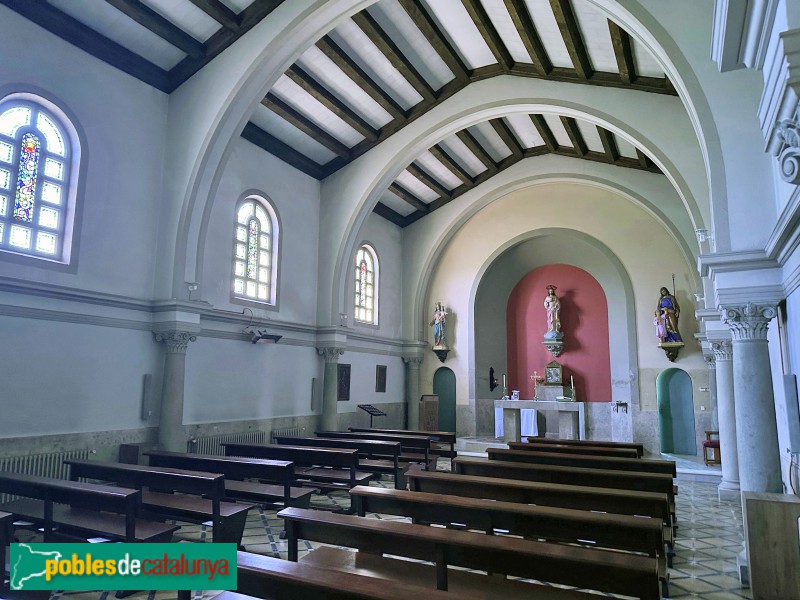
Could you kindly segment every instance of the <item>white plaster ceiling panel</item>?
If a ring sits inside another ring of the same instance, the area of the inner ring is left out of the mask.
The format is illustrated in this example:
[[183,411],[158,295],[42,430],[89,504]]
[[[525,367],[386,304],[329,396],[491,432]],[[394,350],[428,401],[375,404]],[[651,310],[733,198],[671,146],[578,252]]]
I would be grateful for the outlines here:
[[187,0],[142,0],[140,1],[199,41],[204,42],[220,29],[221,25],[202,10]]
[[504,4],[503,0],[481,0],[481,3],[495,28],[502,39],[505,46],[515,62],[532,64],[532,60],[526,49],[524,44]]
[[615,135],[615,139],[617,147],[621,156],[636,159],[638,158],[637,152],[635,147],[630,143],[621,137],[622,136]]
[[[262,105],[258,105],[249,120],[257,126],[272,135],[319,164],[324,164],[336,157],[334,153]],[[279,153],[275,154],[280,158]]]
[[593,69],[598,71],[618,73],[619,71],[609,29],[608,18],[600,11],[585,0],[572,0],[572,5]]
[[400,185],[420,199],[424,201],[429,202],[436,200],[439,196],[438,194],[404,169],[398,176],[396,180]]
[[387,189],[380,198],[380,202],[382,203],[403,216],[406,216],[414,212],[415,209],[409,204],[391,192]]
[[458,51],[468,69],[472,69],[497,63],[495,57],[460,0],[423,0],[423,3],[440,29],[451,44]]
[[388,59],[369,38],[352,20],[348,19],[337,26],[329,35],[367,74],[370,78],[381,86],[399,104],[407,110],[423,100],[422,96],[413,87],[391,63]]
[[221,0],[222,3],[232,10],[237,14],[252,4],[254,0]]
[[640,43],[632,37],[633,55],[637,74],[641,76],[646,76],[662,78],[665,76],[664,70],[652,54]]
[[345,75],[343,71],[316,46],[311,46],[298,59],[297,64],[310,74],[325,87],[341,99],[375,128],[381,128],[392,120],[392,116],[353,81]]
[[573,146],[571,141],[558,115],[550,114],[544,114],[544,118],[547,124],[557,141],[559,145],[569,147]]
[[432,88],[436,91],[455,77],[442,58],[435,50],[428,40],[416,26],[411,18],[402,7],[397,0],[383,0],[369,7],[367,11]]
[[596,125],[582,120],[576,120],[578,128],[582,135],[583,139],[589,150],[604,153],[603,144],[597,129]]
[[573,64],[565,44],[554,15],[550,6],[549,0],[525,0],[527,7],[543,45],[552,64],[559,67],[573,68]]
[[515,136],[524,148],[532,148],[545,145],[545,143],[532,121],[529,114],[524,114],[516,113],[504,117]]
[[476,176],[487,169],[487,168],[469,149],[463,142],[454,135],[446,138],[440,142],[440,146],[444,148],[448,155],[467,171],[472,177]]
[[282,74],[270,91],[275,94],[294,108],[309,118],[329,133],[351,148],[366,138],[291,80]]
[[77,2],[73,0],[51,0],[51,4],[109,39],[123,46],[163,69],[168,70],[185,58],[186,54],[146,28],[105,2]]
[[485,121],[468,128],[469,131],[494,160],[498,162],[511,155],[511,151],[505,144],[489,122]]
[[423,168],[428,174],[432,176],[443,185],[450,190],[454,189],[462,184],[461,180],[457,177],[445,166],[437,159],[433,155],[430,151],[427,150],[413,161]]

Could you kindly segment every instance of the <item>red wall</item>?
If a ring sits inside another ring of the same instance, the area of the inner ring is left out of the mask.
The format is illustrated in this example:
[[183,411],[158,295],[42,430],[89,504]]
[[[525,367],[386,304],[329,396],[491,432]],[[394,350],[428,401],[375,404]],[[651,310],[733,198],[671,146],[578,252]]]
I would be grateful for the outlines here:
[[507,304],[507,337],[508,391],[519,389],[521,399],[533,399],[534,387],[530,377],[535,370],[542,375],[545,365],[554,359],[542,343],[547,327],[547,318],[543,303],[547,294],[546,285],[555,285],[561,306],[560,314],[561,330],[564,334],[564,350],[556,360],[562,365],[565,385],[569,386],[570,376],[574,377],[577,398],[582,401],[611,401],[611,384],[609,350],[608,309],[606,297],[599,283],[586,271],[569,265],[553,264],[539,267],[528,273],[513,289]]

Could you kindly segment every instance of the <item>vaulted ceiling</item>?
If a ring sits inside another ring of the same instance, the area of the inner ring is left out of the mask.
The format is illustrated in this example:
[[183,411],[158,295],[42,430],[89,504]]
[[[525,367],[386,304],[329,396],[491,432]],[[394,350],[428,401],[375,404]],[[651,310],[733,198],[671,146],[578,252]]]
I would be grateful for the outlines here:
[[[618,87],[645,93],[677,95],[658,63],[644,47],[587,0],[381,0],[344,21],[300,55],[268,92],[244,129],[242,137],[319,180],[346,165],[474,81],[505,74],[575,84]],[[275,9],[283,0],[0,0],[3,4],[87,52],[165,92],[171,92]],[[445,138],[414,159],[386,191],[374,211],[400,226],[409,225],[523,158],[550,153],[659,173],[658,169],[642,151],[605,129],[572,117],[549,114],[516,114],[480,123]]]

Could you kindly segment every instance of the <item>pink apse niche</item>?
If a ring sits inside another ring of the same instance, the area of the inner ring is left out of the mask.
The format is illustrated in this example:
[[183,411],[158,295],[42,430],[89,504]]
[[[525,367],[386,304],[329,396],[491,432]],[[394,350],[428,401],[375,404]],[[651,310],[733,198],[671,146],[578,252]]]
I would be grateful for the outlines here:
[[570,376],[574,377],[578,401],[605,402],[611,401],[608,307],[605,294],[601,286],[591,274],[577,267],[561,264],[550,264],[535,268],[523,277],[512,290],[507,305],[507,340],[508,390],[520,390],[520,399],[533,399],[534,386],[530,376],[535,371],[543,375],[545,365],[555,359],[542,343],[547,327],[546,310],[543,303],[547,293],[547,285],[554,284],[561,306],[560,312],[561,330],[564,334],[564,350],[556,360],[562,365],[565,388],[569,386]]

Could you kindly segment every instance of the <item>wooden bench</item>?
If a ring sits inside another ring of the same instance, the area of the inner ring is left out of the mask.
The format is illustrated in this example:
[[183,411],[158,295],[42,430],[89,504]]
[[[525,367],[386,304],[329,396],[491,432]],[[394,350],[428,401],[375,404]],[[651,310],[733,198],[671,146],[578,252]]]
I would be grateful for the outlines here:
[[363,517],[367,512],[411,517],[414,523],[434,524],[480,530],[492,536],[496,531],[526,538],[585,545],[639,553],[658,558],[664,596],[668,595],[668,575],[665,550],[664,528],[660,519],[542,506],[413,491],[385,489],[373,487],[357,486],[350,491],[358,515]]
[[361,483],[365,483],[374,478],[375,474],[358,470],[358,451],[354,449],[340,449],[315,447],[290,446],[274,444],[254,444],[226,442],[222,444],[228,456],[249,457],[291,461],[295,464],[295,478],[305,484],[332,490],[339,489],[347,490]]
[[[160,451],[150,451],[144,453],[149,459],[150,466],[176,468],[186,470],[219,473],[225,476],[225,499],[272,504],[279,503],[284,507],[288,506],[309,507],[311,495],[319,490],[292,486],[295,479],[293,462],[235,457],[229,457]],[[258,479],[259,481],[246,481],[251,479]]]
[[[645,600],[660,600],[657,558],[576,546],[546,543],[504,536],[489,536],[479,533],[460,531],[402,522],[379,520],[293,508],[287,508],[278,513],[286,521],[289,560],[298,561],[298,539],[307,540],[359,549],[358,554],[333,548],[323,548],[312,551],[304,558],[304,562],[325,568],[358,569],[358,559],[385,553],[435,563],[434,567],[420,566],[430,575],[435,574],[436,588],[443,590],[449,589],[449,578],[458,571],[451,571],[448,566],[458,567],[631,596]],[[406,561],[372,556],[370,573],[392,562],[395,569],[415,569]],[[529,586],[528,598],[549,597],[551,588],[524,583]],[[485,577],[497,597],[505,596],[503,582],[496,578]],[[418,567],[416,581],[420,580]]]
[[637,451],[631,448],[610,448],[598,446],[573,446],[558,444],[540,444],[532,442],[508,442],[509,449],[520,450],[527,450],[539,452],[547,452],[564,453],[584,455],[606,456],[628,458],[640,458]]
[[530,449],[519,449],[487,448],[487,454],[490,460],[516,461],[541,464],[608,469],[612,470],[662,474],[667,474],[674,478],[677,474],[675,461],[581,455],[565,453],[541,452]]
[[141,490],[141,505],[144,512],[153,517],[198,523],[212,522],[214,542],[232,542],[240,546],[248,511],[252,504],[239,504],[222,501],[225,494],[225,478],[220,474],[161,467],[95,461],[67,460],[70,470],[70,478],[74,481],[83,478],[111,482]]
[[[454,458],[458,455],[455,450],[456,436],[456,432],[395,429],[367,428],[349,427],[348,430],[352,432],[381,433],[407,435],[419,435],[429,437],[433,445],[431,451],[441,456],[450,458]],[[447,449],[441,448],[436,446],[447,446]]]
[[394,477],[396,489],[405,489],[404,471],[406,467],[399,467],[399,457],[402,451],[400,443],[371,440],[350,440],[318,437],[314,438],[306,438],[282,436],[276,436],[273,441],[280,445],[285,445],[345,449],[357,449],[359,456],[357,470],[382,474],[388,474]]
[[424,464],[426,468],[435,469],[437,456],[432,456],[430,452],[431,439],[425,436],[381,433],[349,432],[325,431],[321,432],[315,432],[315,436],[319,437],[337,439],[358,439],[382,441],[397,442],[401,444],[402,452],[398,459],[402,464],[412,463],[419,463]]
[[636,450],[638,457],[644,456],[644,446],[642,443],[630,442],[622,442],[598,440],[573,440],[549,438],[534,436],[528,436],[526,441],[541,444],[553,444],[575,446],[596,446],[612,448],[630,448]]

